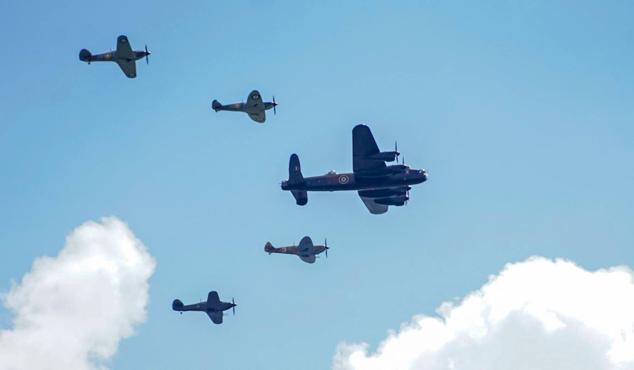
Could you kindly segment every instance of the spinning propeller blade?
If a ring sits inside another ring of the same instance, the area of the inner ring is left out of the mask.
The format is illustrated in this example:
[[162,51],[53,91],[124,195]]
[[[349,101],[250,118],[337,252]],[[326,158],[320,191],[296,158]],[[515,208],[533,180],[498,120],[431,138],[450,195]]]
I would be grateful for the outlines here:
[[274,115],[276,115],[276,105],[277,105],[275,100],[275,96],[273,96],[273,105]]
[[149,64],[149,55],[151,54],[148,50],[147,45],[145,45],[145,50],[146,64],[150,65]]
[[236,305],[233,297],[232,296],[232,300],[233,308],[232,306],[233,315],[235,315],[235,309]]
[[328,257],[328,248],[329,250],[327,243],[327,239],[325,239],[325,255],[327,259]]
[[397,141],[395,141],[395,145],[394,149],[395,153],[395,158],[398,165],[398,157],[400,156],[400,152],[398,150]]

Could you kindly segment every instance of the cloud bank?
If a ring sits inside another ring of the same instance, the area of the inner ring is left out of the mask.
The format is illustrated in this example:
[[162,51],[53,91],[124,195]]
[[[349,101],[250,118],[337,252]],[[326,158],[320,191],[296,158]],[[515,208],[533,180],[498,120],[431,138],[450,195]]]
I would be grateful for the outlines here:
[[67,238],[64,247],[56,257],[40,257],[34,261],[31,271],[24,276],[19,284],[14,284],[3,300],[4,305],[14,314],[13,329],[0,331],[0,370],[72,369],[77,370],[105,369],[104,361],[114,355],[121,340],[132,335],[135,327],[145,320],[149,286],[148,281],[155,269],[155,262],[144,246],[133,234],[126,224],[111,216],[98,222],[87,222],[75,229]]
[[437,310],[437,316],[416,316],[396,332],[391,332],[374,353],[370,353],[368,344],[339,344],[333,363],[333,370],[378,369],[479,370],[634,370],[634,273],[628,267],[617,267],[589,272],[569,261],[532,258],[524,262],[507,265],[497,276],[492,276],[487,284],[468,295],[458,303],[444,303]]

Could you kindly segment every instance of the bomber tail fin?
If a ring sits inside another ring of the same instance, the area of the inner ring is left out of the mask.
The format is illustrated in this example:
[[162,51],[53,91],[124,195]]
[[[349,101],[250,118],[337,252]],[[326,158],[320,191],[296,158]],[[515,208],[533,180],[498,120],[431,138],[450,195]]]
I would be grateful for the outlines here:
[[222,104],[218,101],[214,99],[212,103],[212,109],[217,112],[219,111],[222,106]]

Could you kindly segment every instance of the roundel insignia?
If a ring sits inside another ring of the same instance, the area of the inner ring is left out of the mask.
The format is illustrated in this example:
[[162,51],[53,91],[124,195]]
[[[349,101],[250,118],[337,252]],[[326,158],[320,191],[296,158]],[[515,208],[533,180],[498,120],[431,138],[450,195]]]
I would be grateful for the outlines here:
[[347,175],[343,175],[339,177],[339,183],[342,184],[347,184],[349,181],[349,177]]

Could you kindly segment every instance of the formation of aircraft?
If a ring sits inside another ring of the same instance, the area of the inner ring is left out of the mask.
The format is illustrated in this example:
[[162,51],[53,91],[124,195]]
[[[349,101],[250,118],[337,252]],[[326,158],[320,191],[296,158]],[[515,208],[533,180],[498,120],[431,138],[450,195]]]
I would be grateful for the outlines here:
[[214,324],[221,324],[223,321],[223,312],[227,310],[232,309],[234,316],[236,304],[232,298],[232,302],[224,302],[220,301],[217,291],[209,291],[207,301],[200,302],[195,304],[185,305],[178,299],[175,299],[172,304],[172,309],[181,313],[187,311],[197,311],[206,313]]
[[324,251],[327,258],[328,252],[327,240],[323,245],[314,245],[310,237],[306,236],[301,239],[299,246],[275,247],[269,242],[267,242],[264,249],[269,255],[273,253],[297,255],[304,262],[312,264],[316,261],[316,257]]
[[264,123],[266,119],[265,111],[272,109],[276,114],[276,108],[277,104],[274,97],[272,102],[263,102],[261,95],[258,90],[253,90],[248,96],[246,104],[243,102],[224,105],[216,100],[213,100],[212,105],[212,109],[217,112],[220,111],[234,111],[247,113],[252,120],[259,123]]
[[[308,191],[357,191],[368,210],[373,214],[381,214],[387,212],[389,206],[403,206],[408,202],[411,186],[426,181],[428,176],[425,170],[412,169],[403,162],[398,164],[399,153],[396,143],[393,151],[380,151],[369,128],[364,125],[358,125],[353,128],[353,172],[338,174],[332,170],[323,176],[303,177],[298,155],[292,153],[289,163],[289,178],[281,184],[283,190],[290,191],[296,200],[296,204],[302,206],[308,203]],[[116,63],[128,78],[136,78],[136,61],[145,57],[149,65],[149,52],[146,45],[144,51],[134,51],[125,35],[117,37],[117,46],[115,51],[93,55],[88,49],[82,49],[79,54],[79,59],[87,63],[107,61]],[[275,114],[277,104],[274,96],[272,102],[264,102],[258,90],[252,90],[246,102],[223,105],[215,99],[212,103],[212,110],[217,111],[235,111],[247,113],[252,120],[259,123],[264,123],[266,119],[266,111],[272,109]],[[235,301],[221,302],[216,291],[209,291],[207,300],[195,304],[185,305],[178,298],[172,302],[172,309],[181,313],[188,311],[205,312],[214,324],[222,324],[224,312],[231,309],[235,315]],[[327,241],[322,245],[314,245],[310,237],[305,235],[297,246],[275,247],[268,241],[263,249],[268,253],[297,255],[304,262],[313,264],[321,253],[328,255]],[[397,162],[389,166],[385,162]]]
[[[323,176],[303,177],[301,170],[299,158],[295,153],[291,155],[289,163],[289,179],[282,182],[281,186],[283,190],[291,192],[295,199],[297,205],[306,205],[308,201],[307,192],[312,191],[345,191],[356,190],[371,214],[382,214],[387,212],[389,206],[404,206],[409,199],[409,192],[412,185],[419,184],[427,180],[428,174],[424,169],[418,170],[412,169],[403,163],[398,165],[398,158],[400,154],[397,150],[384,152],[380,151],[369,128],[364,125],[358,125],[353,128],[353,172],[338,174],[332,170]],[[397,161],[395,165],[386,165],[386,162],[393,162]]]
[[129,78],[136,78],[136,60],[146,58],[146,63],[149,63],[149,55],[151,55],[146,46],[144,51],[133,51],[126,35],[120,35],[117,39],[116,51],[93,55],[88,49],[82,49],[79,54],[79,60],[89,63],[107,61],[117,63],[125,75]]

